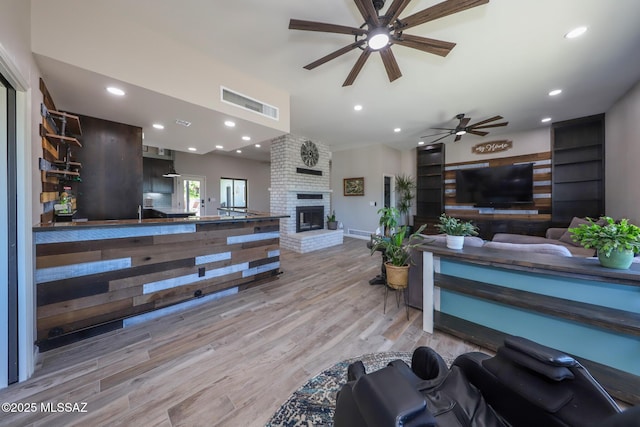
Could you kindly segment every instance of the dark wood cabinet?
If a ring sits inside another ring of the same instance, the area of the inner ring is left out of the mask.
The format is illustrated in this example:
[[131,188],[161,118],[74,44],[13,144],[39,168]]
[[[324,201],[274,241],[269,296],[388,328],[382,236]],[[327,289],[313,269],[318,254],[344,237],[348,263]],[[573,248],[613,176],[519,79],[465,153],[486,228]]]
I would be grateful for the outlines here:
[[604,160],[605,125],[604,114],[553,123],[551,138],[552,150],[552,225],[557,226],[567,226],[573,217],[592,217],[597,218],[605,213],[604,176],[605,165]]
[[143,160],[143,192],[146,193],[152,192],[157,193],[173,193],[174,189],[174,179],[165,177],[162,176],[168,172],[171,165],[171,161],[167,160],[144,157]]
[[438,218],[444,211],[444,180],[443,176],[444,172],[445,159],[444,144],[439,143],[417,148],[416,191],[416,214],[414,218],[414,226],[417,228],[423,224],[427,224],[427,228],[424,233],[431,234],[438,232],[433,225],[438,222]]
[[83,175],[81,189],[78,194],[78,217],[94,220],[134,219],[138,217],[138,208],[142,201],[142,128],[91,117],[79,115],[83,130],[83,149],[78,152],[77,160],[83,164]]

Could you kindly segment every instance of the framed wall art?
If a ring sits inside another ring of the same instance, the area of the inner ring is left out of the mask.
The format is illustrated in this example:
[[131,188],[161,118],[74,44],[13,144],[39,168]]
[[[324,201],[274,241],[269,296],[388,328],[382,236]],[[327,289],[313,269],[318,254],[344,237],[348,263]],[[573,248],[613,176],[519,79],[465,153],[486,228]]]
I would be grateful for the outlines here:
[[343,188],[344,196],[364,196],[364,177],[359,177],[357,178],[345,178],[343,181]]

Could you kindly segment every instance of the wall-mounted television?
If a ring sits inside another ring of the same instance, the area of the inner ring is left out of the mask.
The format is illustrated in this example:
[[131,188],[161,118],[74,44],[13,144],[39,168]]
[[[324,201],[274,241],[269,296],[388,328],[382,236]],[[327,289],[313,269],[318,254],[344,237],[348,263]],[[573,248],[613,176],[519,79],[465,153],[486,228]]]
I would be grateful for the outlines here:
[[533,204],[533,163],[466,169],[460,169],[456,171],[456,203],[470,203],[477,207],[506,207],[516,204]]

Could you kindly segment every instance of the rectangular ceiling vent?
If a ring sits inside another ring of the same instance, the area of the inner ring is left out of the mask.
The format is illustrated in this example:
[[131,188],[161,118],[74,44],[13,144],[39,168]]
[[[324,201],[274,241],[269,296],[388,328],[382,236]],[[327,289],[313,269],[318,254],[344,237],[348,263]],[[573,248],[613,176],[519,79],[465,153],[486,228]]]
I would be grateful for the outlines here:
[[221,86],[221,99],[222,101],[247,110],[257,113],[275,120],[279,120],[279,109],[275,107],[230,90]]

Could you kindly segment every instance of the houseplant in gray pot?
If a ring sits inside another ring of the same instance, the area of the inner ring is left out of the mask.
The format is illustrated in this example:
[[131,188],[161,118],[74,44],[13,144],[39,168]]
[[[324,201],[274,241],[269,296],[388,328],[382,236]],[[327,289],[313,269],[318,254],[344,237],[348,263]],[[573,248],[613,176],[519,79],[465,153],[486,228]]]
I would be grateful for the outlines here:
[[379,224],[382,228],[382,231],[385,236],[390,236],[394,231],[398,225],[399,216],[399,212],[397,208],[393,207],[382,207],[377,212],[380,216],[379,220]]
[[414,191],[416,188],[415,180],[409,175],[401,174],[395,175],[395,189],[398,196],[397,207],[400,214],[404,216],[404,225],[409,226],[411,209],[414,196]]
[[451,249],[462,249],[464,242],[464,236],[477,236],[478,234],[477,227],[469,221],[465,221],[449,216],[444,213],[443,212],[439,218],[439,224],[436,224],[436,228],[438,228],[440,232],[446,234],[447,247]]
[[330,230],[337,230],[338,226],[338,223],[336,219],[335,210],[331,212],[331,214],[327,216],[327,228]]
[[571,234],[574,241],[579,243],[586,248],[595,248],[601,265],[605,267],[619,269],[628,269],[633,261],[634,254],[640,252],[640,227],[628,223],[628,219],[622,219],[617,223],[613,218],[605,216],[597,223],[588,217],[589,224],[582,224],[577,227],[568,230]]

